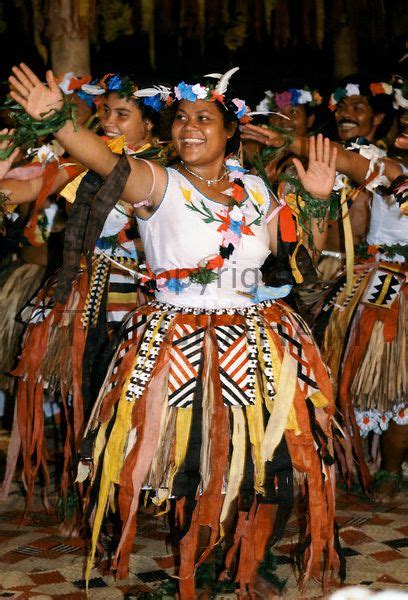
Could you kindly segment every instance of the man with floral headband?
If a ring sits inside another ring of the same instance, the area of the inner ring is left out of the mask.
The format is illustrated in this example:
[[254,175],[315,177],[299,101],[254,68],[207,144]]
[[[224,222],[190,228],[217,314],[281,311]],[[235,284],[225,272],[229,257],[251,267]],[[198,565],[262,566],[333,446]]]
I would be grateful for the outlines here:
[[[408,256],[408,217],[401,209],[393,193],[399,193],[398,178],[391,189],[387,189],[389,182],[383,173],[386,152],[375,145],[387,132],[393,120],[394,89],[391,85],[381,82],[367,83],[357,78],[350,78],[344,81],[330,97],[329,108],[334,111],[339,137],[347,148],[358,152],[371,161],[364,190],[357,188],[348,195],[357,211],[352,219],[354,234],[360,235],[362,243],[356,250],[358,264],[355,271],[352,290],[344,291],[339,284],[327,297],[316,326],[320,331],[331,314],[324,337],[324,350],[333,374],[338,377],[339,399],[346,425],[352,436],[354,448],[359,458],[360,473],[366,490],[370,479],[365,465],[360,438],[368,436],[371,444],[372,470],[382,467],[375,475],[372,490],[378,499],[387,501],[399,491],[401,482],[401,466],[408,448],[407,367],[404,357],[408,336],[406,315],[406,263]],[[344,178],[339,186],[350,186]],[[381,454],[377,451],[381,435]],[[367,190],[372,193],[367,199]],[[364,223],[364,212],[368,218]],[[357,212],[362,205],[363,211]]]
[[[400,166],[386,158],[385,152],[371,143],[386,133],[392,118],[392,86],[377,82],[366,85],[354,78],[343,82],[331,97],[329,105],[335,113],[339,136],[348,150],[339,148],[336,187],[342,194],[341,207],[346,243],[348,238],[348,281],[345,287],[344,277],[335,282],[315,325],[316,334],[321,338],[325,330],[324,344],[326,359],[338,384],[342,412],[359,460],[359,469],[365,490],[369,489],[371,479],[364,457],[358,425],[366,436],[370,430],[378,434],[389,426],[391,431],[383,436],[383,468],[378,477],[382,489],[387,497],[398,491],[401,461],[407,446],[406,413],[403,400],[407,395],[405,362],[397,363],[394,357],[403,356],[407,336],[403,316],[405,310],[404,283],[407,231],[407,219],[393,196],[378,192],[378,185],[388,186],[390,181],[397,180],[402,171]],[[366,258],[372,261],[353,273],[353,236],[356,241],[366,241],[370,244]],[[291,151],[304,155],[301,140],[289,140]],[[250,138],[261,137],[262,131],[250,125],[245,127]],[[327,243],[338,244],[332,234],[338,229],[335,222],[329,231]],[[266,130],[263,134],[271,144],[276,145],[275,134]],[[358,169],[362,157],[369,161],[369,168]],[[377,460],[379,456],[375,451],[378,446],[378,438],[374,438],[373,450]],[[395,443],[387,443],[388,434],[394,436]],[[380,321],[385,324],[385,333],[380,332]],[[402,196],[404,184],[396,188]],[[358,182],[360,187],[350,184],[350,180]],[[370,376],[374,368],[377,377]],[[329,326],[325,331],[330,313]],[[379,261],[381,269],[376,269]]]

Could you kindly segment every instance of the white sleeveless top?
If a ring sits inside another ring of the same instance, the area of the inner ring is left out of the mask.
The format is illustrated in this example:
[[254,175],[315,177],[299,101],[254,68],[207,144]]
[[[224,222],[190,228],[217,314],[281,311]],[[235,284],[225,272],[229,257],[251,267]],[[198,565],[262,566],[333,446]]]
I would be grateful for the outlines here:
[[[398,204],[393,196],[383,196],[374,191],[372,200],[370,225],[367,239],[368,243],[374,245],[388,244],[386,245],[401,244],[406,245],[408,242],[408,216],[403,214]],[[400,256],[395,258],[400,259],[405,260]]]
[[137,260],[137,253],[134,241],[130,240],[122,243],[118,245],[115,239],[122,229],[126,227],[130,221],[130,217],[125,213],[125,209],[121,202],[118,202],[114,208],[110,212],[105,222],[95,248],[96,255],[102,251],[106,254],[113,257],[126,257],[130,259]]
[[[206,308],[239,308],[254,304],[254,299],[249,296],[250,290],[262,282],[260,269],[269,253],[269,236],[265,217],[269,207],[269,194],[265,185],[258,176],[244,175],[243,180],[247,196],[237,211],[234,207],[230,214],[232,225],[227,233],[218,230],[225,223],[229,209],[221,203],[209,199],[178,171],[167,167],[167,186],[161,203],[147,220],[138,218],[139,229],[148,263],[156,277],[157,285],[156,298],[160,301],[183,307]],[[218,280],[206,284],[194,283],[186,276],[180,279],[175,277],[160,278],[160,273],[176,270],[198,268],[200,262],[219,255],[221,242],[230,234],[235,247],[231,256],[225,260],[222,268],[215,271],[218,275]],[[239,222],[249,226],[251,234],[241,232]]]

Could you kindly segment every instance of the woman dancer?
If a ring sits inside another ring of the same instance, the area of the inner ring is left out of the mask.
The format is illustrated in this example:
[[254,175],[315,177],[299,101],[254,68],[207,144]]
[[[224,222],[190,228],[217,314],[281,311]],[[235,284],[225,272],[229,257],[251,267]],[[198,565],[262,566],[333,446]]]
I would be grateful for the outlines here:
[[[135,531],[139,494],[144,485],[152,489],[157,506],[173,499],[180,544],[179,597],[195,598],[194,571],[222,539],[231,540],[225,558],[225,575],[235,578],[242,594],[255,594],[257,570],[266,552],[283,532],[293,501],[293,479],[307,482],[309,545],[304,557],[303,582],[320,572],[321,553],[327,552],[327,569],[332,570],[339,566],[334,544],[334,504],[330,422],[333,406],[329,377],[307,329],[298,315],[278,298],[288,291],[270,288],[267,295],[260,284],[259,268],[277,240],[275,205],[261,179],[244,173],[237,163],[224,161],[238,135],[238,120],[247,117],[245,102],[228,94],[228,80],[234,69],[218,79],[192,85],[181,83],[174,90],[177,106],[171,134],[181,161],[173,168],[114,156],[96,136],[67,122],[55,135],[69,152],[109,181],[105,185],[134,206],[147,259],[156,283],[156,299],[135,311],[128,324],[87,428],[87,440],[95,440],[92,450],[91,491],[88,508],[93,518],[93,548],[88,565],[89,574],[101,525],[109,499],[113,502],[116,492],[123,526],[113,562],[119,578],[126,576]],[[13,68],[11,96],[35,119],[40,119],[45,106],[64,111],[64,102],[51,72],[47,73],[47,88],[26,65]],[[311,140],[308,170],[295,160],[301,182],[310,194],[324,202],[332,190],[335,171],[335,151],[331,154],[328,141]],[[85,477],[87,466],[83,464],[78,475]]]
[[[103,375],[102,356],[114,331],[127,311],[140,303],[133,272],[137,268],[136,229],[132,207],[119,200],[108,214],[91,259],[92,277],[87,273],[85,257],[81,257],[85,234],[84,209],[101,186],[102,181],[94,172],[80,174],[59,193],[70,202],[75,201],[67,226],[64,267],[48,281],[40,292],[25,308],[22,315],[27,324],[19,363],[13,374],[19,376],[15,420],[8,458],[8,465],[1,495],[6,498],[14,472],[20,447],[23,457],[23,475],[27,488],[27,507],[30,505],[36,475],[41,464],[48,479],[43,412],[44,394],[61,396],[65,411],[66,431],[64,451],[64,468],[60,471],[61,513],[66,513],[68,488],[72,480],[72,464],[83,430],[84,414],[90,411]],[[127,78],[111,75],[102,79],[100,84],[87,86],[87,91],[101,98],[101,122],[106,135],[105,142],[116,152],[126,151],[133,154],[147,153],[150,157],[160,151],[153,148],[153,130],[156,119],[155,112],[147,102],[132,95],[138,87]]]

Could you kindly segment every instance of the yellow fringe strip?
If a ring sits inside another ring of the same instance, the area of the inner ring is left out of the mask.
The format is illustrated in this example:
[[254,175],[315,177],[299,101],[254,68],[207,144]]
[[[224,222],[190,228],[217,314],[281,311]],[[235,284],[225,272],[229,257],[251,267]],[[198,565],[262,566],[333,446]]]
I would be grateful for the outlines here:
[[224,523],[229,515],[230,506],[238,494],[240,485],[243,478],[245,463],[246,446],[245,423],[245,419],[242,407],[231,407],[231,411],[233,419],[232,448],[233,447],[228,476],[228,483],[224,500],[220,517],[221,528],[220,537],[222,538],[225,536]]
[[351,293],[353,282],[354,256],[354,248],[352,230],[347,201],[347,189],[344,187],[341,192],[341,209],[344,235],[346,258],[346,292],[347,294]]
[[296,390],[297,380],[297,362],[286,350],[285,352],[279,374],[279,379],[277,383],[277,390],[272,413],[269,419],[261,446],[261,452],[263,460],[272,460],[274,452],[280,441],[286,428],[289,414],[292,405]]
[[[87,562],[85,574],[86,584],[86,590],[88,594],[88,585],[96,550],[97,543],[112,483],[119,483],[121,467],[123,466],[124,452],[128,434],[131,426],[131,418],[132,412],[135,402],[127,400],[126,393],[133,370],[132,368],[124,386],[123,387],[114,424],[108,441],[106,447],[104,459],[97,506],[92,533],[92,541],[91,552]],[[145,359],[148,360],[157,332],[165,315],[163,315],[159,320],[155,328]],[[133,364],[136,365],[137,355]]]

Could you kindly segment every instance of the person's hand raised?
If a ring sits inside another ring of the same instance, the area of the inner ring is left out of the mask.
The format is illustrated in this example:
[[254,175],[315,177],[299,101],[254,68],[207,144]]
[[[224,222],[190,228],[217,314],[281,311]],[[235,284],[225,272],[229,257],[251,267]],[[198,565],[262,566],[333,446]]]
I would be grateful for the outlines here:
[[309,138],[309,161],[306,171],[299,159],[293,157],[293,162],[297,172],[300,181],[305,190],[315,198],[327,200],[333,188],[336,174],[336,166],[337,148],[331,144],[329,138],[323,138],[322,134],[318,134],[317,139],[313,136]]
[[57,110],[61,108],[63,99],[63,94],[56,82],[52,71],[47,71],[46,75],[47,85],[43,84],[29,67],[22,62],[19,67],[15,66],[12,69],[13,75],[9,76],[10,91],[10,95],[16,102],[20,104],[29,115],[36,120],[41,120],[51,115],[53,110]]
[[278,132],[268,128],[265,126],[258,126],[250,124],[245,124],[240,127],[241,135],[241,140],[249,140],[254,141],[267,146],[274,147],[279,147],[283,145],[285,140],[282,134]]

